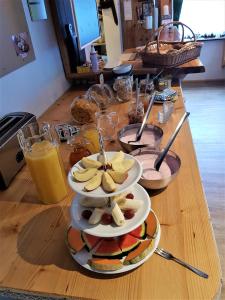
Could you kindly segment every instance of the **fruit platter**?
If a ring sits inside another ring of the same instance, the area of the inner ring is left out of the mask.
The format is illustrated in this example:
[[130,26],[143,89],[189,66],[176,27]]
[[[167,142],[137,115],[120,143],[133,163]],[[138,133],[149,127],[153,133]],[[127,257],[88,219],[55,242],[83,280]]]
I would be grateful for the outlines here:
[[[117,202],[118,205],[122,210],[125,216],[125,221],[122,226],[118,226],[115,222],[113,218],[109,216],[110,211],[108,209],[104,210],[105,206],[107,203],[108,198],[92,198],[86,197],[82,195],[77,194],[72,203],[71,208],[71,215],[72,225],[77,228],[87,233],[95,236],[108,237],[112,237],[121,235],[136,228],[145,221],[150,211],[151,207],[151,202],[149,198],[148,194],[143,187],[138,184],[134,184],[128,191],[118,195],[114,196],[112,200]],[[95,215],[92,214],[96,210],[101,214],[100,218],[97,217],[97,222],[94,222]]]
[[121,151],[119,152],[106,152],[107,159],[106,166],[107,170],[103,170],[103,165],[102,158],[100,154],[94,154],[90,156],[84,158],[73,166],[70,171],[68,175],[68,181],[71,188],[76,192],[83,195],[91,197],[110,197],[121,193],[137,182],[138,182],[141,177],[142,172],[142,168],[140,164],[137,159],[130,155]]
[[66,243],[73,258],[76,262],[85,268],[94,272],[110,274],[122,273],[133,269],[144,263],[154,252],[159,242],[160,236],[160,225],[155,214],[151,209],[151,203],[149,195],[144,188],[137,183],[142,175],[142,166],[134,157],[121,151],[117,152],[104,152],[96,154],[83,158],[72,167],[68,175],[68,181],[72,189],[77,192],[70,209],[71,219],[71,224],[67,231]]
[[120,236],[108,238],[100,237],[91,235],[71,226],[68,228],[66,242],[71,255],[76,262],[86,269],[94,272],[108,274],[116,274],[126,272],[135,269],[151,257],[158,245],[160,238],[160,224],[155,214],[152,210],[144,222],[136,228],[125,234]]

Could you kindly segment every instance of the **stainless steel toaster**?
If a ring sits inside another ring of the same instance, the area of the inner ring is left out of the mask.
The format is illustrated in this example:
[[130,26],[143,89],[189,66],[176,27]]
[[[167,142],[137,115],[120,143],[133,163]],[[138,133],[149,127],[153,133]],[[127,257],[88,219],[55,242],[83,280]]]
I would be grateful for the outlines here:
[[17,138],[17,134],[18,130],[22,128],[26,125],[30,123],[36,122],[36,117],[32,114],[25,112],[15,112],[3,116],[0,120],[0,190],[3,190],[7,188],[13,178],[22,167],[25,163],[25,160]]

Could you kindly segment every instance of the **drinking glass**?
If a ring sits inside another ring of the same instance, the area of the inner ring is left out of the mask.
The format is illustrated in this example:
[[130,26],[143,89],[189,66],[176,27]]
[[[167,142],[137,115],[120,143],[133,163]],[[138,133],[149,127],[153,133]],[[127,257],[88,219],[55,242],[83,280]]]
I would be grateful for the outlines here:
[[60,201],[67,196],[66,176],[64,171],[63,164],[59,151],[59,147],[57,142],[53,137],[50,126],[47,122],[39,126],[38,122],[29,124],[18,131],[17,135],[19,142],[24,154],[25,158],[27,164],[33,180],[36,186],[39,196],[40,201],[46,204],[56,203]]
[[104,140],[109,141],[115,141],[116,127],[118,124],[119,119],[117,113],[112,111],[111,112],[107,111],[103,111],[99,112],[96,112],[95,116],[96,116],[97,127],[100,131]]
[[97,127],[95,123],[90,123],[92,124],[86,124],[82,126],[80,132],[84,138],[89,142],[85,144],[87,148],[92,154],[100,152],[99,137]]

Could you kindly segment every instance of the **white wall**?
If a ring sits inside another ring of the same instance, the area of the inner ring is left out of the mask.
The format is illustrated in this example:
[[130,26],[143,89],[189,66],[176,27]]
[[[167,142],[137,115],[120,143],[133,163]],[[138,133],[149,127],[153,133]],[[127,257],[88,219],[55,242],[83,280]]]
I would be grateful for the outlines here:
[[202,62],[206,69],[206,72],[204,73],[195,74],[191,74],[185,77],[184,81],[205,80],[212,80],[225,79],[225,67],[222,67],[223,53],[224,50],[225,52],[225,41],[223,40],[219,40],[215,41],[205,41],[202,49],[200,58]]
[[26,0],[22,0],[35,54],[36,58],[34,61],[6,75],[0,79],[0,116],[10,112],[23,111],[31,112],[37,116],[41,114],[59,97],[70,87],[65,77],[60,55],[51,17],[48,1],[45,1],[47,10],[48,20],[44,20],[32,22],[30,16],[28,6]]

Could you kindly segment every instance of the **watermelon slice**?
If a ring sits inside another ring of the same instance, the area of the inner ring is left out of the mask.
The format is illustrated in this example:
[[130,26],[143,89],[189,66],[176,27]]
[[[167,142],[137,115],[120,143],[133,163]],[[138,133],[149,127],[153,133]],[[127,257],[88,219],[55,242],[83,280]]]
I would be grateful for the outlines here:
[[125,235],[119,237],[118,240],[119,238],[118,244],[119,242],[119,247],[120,247],[124,255],[128,254],[129,252],[139,245],[141,241],[139,240],[135,237],[129,234],[125,234]]
[[151,249],[152,241],[153,240],[145,240],[141,242],[137,248],[128,254],[123,263],[126,265],[135,264],[144,259],[149,253]]
[[146,227],[145,223],[142,223],[140,226],[128,233],[131,235],[139,239],[144,239],[146,236]]
[[122,257],[122,252],[120,248],[116,239],[110,239],[104,238],[106,239],[102,239],[97,247],[94,252],[94,257],[106,257],[104,258],[118,257],[116,258]]
[[85,233],[86,232],[82,232],[82,238],[84,242],[88,249],[89,250],[93,249],[100,241],[102,238],[100,237],[98,237]]
[[66,242],[68,247],[74,254],[82,250],[85,245],[85,244],[82,239],[80,231],[76,229],[71,226],[70,226],[67,231],[67,237]]
[[157,221],[155,214],[151,211],[148,216],[146,220],[145,219],[146,227],[146,232],[147,236],[149,236],[151,238],[155,238],[157,234],[158,230],[158,226]]
[[111,259],[97,258],[93,258],[89,260],[88,263],[91,267],[92,268],[96,270],[103,271],[112,271],[120,269],[124,266],[123,265],[119,259]]

